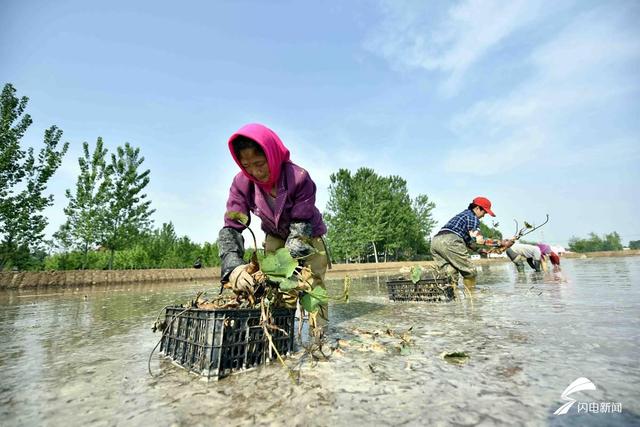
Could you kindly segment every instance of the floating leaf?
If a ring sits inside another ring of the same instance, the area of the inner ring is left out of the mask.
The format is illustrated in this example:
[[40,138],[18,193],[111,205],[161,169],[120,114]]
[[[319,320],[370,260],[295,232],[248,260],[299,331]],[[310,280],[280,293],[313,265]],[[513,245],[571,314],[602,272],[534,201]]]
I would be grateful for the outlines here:
[[249,222],[249,217],[245,214],[241,212],[237,211],[230,211],[225,214],[225,216],[229,219],[240,223],[243,225],[248,226]]
[[404,344],[399,345],[399,349],[400,355],[405,356],[409,355],[411,354],[411,350],[409,346]]
[[448,362],[454,364],[463,364],[467,362],[469,360],[470,356],[465,352],[454,352],[446,353],[446,352],[442,354],[443,359]]
[[328,295],[327,290],[319,286],[306,293],[300,298],[300,303],[305,311],[312,313],[317,311],[320,305],[324,305],[328,303]]
[[411,269],[410,273],[411,275],[411,279],[414,284],[418,282],[421,278],[422,274],[422,268],[419,266],[412,266]]

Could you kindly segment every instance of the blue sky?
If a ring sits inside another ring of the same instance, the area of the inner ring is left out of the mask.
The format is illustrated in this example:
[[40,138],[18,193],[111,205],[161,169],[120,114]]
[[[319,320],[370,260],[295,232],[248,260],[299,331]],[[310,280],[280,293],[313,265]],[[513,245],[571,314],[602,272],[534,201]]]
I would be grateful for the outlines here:
[[227,138],[247,122],[262,122],[276,131],[292,152],[292,160],[307,169],[318,186],[318,206],[323,211],[328,198],[329,175],[341,168],[371,167],[381,175],[398,174],[407,180],[411,195],[426,194],[436,203],[435,217],[440,226],[480,194],[492,199],[502,233],[513,233],[513,219],[539,222],[548,212],[552,221],[532,238],[565,245],[571,236],[618,231],[625,242],[640,239],[639,199],[640,161],[640,2],[634,1],[589,2],[495,1],[428,2],[410,1],[290,2],[286,1],[100,2],[3,1],[0,7],[0,83],[12,82],[20,95],[30,97],[28,111],[35,120],[24,141],[37,147],[47,126],[59,125],[72,147],[50,185],[56,204],[47,210],[51,233],[64,221],[65,189],[75,187],[82,142],[102,137],[111,151],[127,142],[140,148],[152,178],[147,192],[154,205],[156,226],[172,220],[178,233],[199,242],[214,241],[221,226],[229,184],[237,169],[226,148]]

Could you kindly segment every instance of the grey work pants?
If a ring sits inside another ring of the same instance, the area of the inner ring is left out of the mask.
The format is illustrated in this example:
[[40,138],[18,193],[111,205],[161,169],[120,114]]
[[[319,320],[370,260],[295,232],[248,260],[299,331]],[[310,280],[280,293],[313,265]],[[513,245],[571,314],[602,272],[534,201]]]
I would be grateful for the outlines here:
[[451,276],[456,283],[457,281],[459,272],[465,278],[475,278],[477,274],[476,268],[471,261],[468,254],[467,247],[463,239],[454,233],[448,233],[437,235],[432,239],[431,246],[431,252],[435,262],[439,270]]

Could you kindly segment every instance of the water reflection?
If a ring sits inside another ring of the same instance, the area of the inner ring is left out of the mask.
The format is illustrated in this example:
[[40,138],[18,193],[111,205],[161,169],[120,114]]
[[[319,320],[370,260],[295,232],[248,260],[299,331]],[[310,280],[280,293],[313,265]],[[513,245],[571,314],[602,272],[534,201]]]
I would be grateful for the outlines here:
[[[317,361],[298,353],[287,361],[301,370],[301,383],[295,386],[277,364],[226,378],[218,383],[206,383],[157,357],[152,358],[153,378],[147,374],[147,357],[159,338],[149,330],[161,307],[185,301],[204,288],[216,293],[215,283],[164,284],[25,293],[9,292],[0,294],[0,336],[4,344],[0,353],[0,414],[4,425],[148,425],[270,424],[327,425],[532,424],[626,425],[638,422],[639,345],[640,258],[617,258],[602,260],[564,260],[562,273],[517,273],[510,263],[483,266],[477,286],[465,293],[458,289],[458,300],[448,303],[392,303],[387,299],[384,273],[352,280],[349,304],[337,302],[330,305],[331,326],[329,340],[336,349],[328,361]],[[623,414],[577,414],[560,419],[551,414],[562,404],[560,393],[570,382],[583,375],[595,383],[598,390],[579,394],[584,401],[622,402]],[[470,356],[464,364],[452,364],[443,359],[443,353],[464,352]],[[342,280],[329,282],[330,294],[341,294]],[[403,348],[400,336],[410,329],[411,346]]]

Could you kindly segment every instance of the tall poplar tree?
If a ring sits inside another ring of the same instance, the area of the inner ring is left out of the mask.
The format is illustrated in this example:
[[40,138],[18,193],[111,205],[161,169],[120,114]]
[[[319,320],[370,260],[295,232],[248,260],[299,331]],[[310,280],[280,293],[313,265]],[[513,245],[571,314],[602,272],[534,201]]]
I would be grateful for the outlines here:
[[68,200],[68,204],[64,211],[67,216],[67,220],[54,235],[65,246],[81,251],[82,255],[82,269],[86,268],[89,248],[101,242],[105,233],[102,228],[109,200],[110,170],[107,166],[106,161],[107,150],[104,146],[102,138],[98,137],[93,153],[91,153],[88,142],[83,142],[83,156],[78,158],[80,173],[77,180],[75,191],[72,193],[70,189],[66,189],[66,196]]
[[140,154],[139,148],[132,147],[128,142],[124,147],[118,147],[115,154],[111,154],[111,162],[108,167],[108,190],[110,197],[103,221],[104,236],[102,245],[110,251],[109,269],[112,268],[115,250],[131,247],[139,238],[143,234],[149,231],[152,224],[151,215],[156,211],[151,206],[151,202],[143,191],[150,181],[150,170],[139,171],[144,159]]
[[40,248],[44,239],[44,230],[49,221],[43,214],[44,209],[53,203],[53,195],[45,194],[48,182],[59,167],[68,149],[69,143],[64,143],[62,147],[58,148],[63,131],[53,125],[45,131],[43,145],[36,157],[32,147],[25,150],[21,146],[21,140],[32,122],[30,115],[24,113],[28,102],[28,97],[17,98],[14,86],[6,83],[0,96],[0,270],[11,267],[24,268],[28,266],[31,254]]

